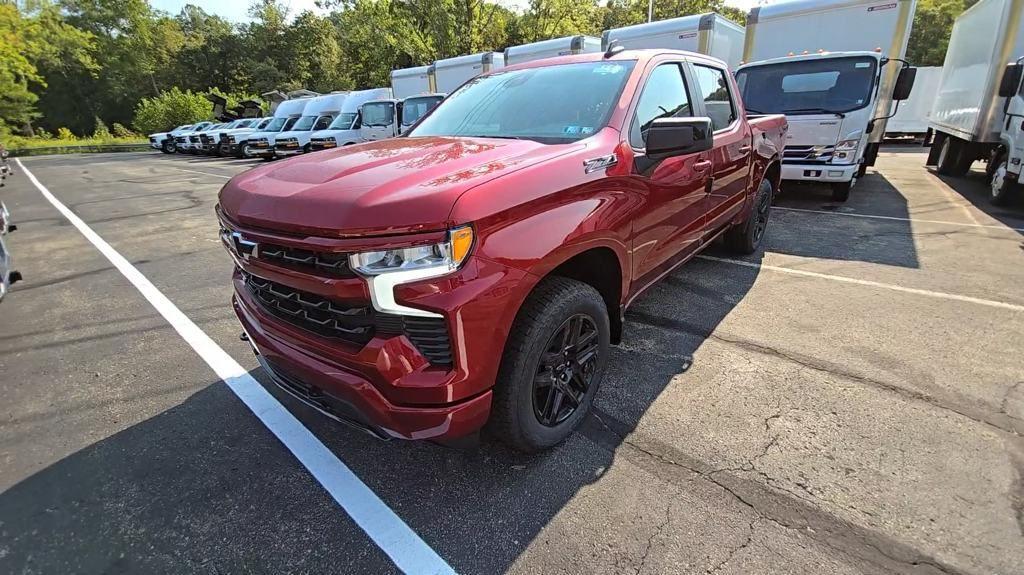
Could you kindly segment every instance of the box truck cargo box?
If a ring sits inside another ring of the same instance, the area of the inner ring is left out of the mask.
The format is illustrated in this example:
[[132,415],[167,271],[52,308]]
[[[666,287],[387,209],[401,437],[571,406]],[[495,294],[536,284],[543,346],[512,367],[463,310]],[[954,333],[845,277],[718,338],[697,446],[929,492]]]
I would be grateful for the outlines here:
[[706,13],[606,30],[602,36],[602,49],[606,49],[612,41],[618,41],[620,45],[627,49],[640,49],[657,48],[681,50],[701,53],[721,59],[734,69],[740,62],[744,40],[744,28],[716,13]]
[[504,67],[504,54],[496,52],[485,52],[476,54],[451,58],[434,62],[435,84],[435,91],[441,93],[450,93],[470,79],[484,73]]
[[914,90],[908,99],[900,103],[893,117],[886,122],[886,138],[923,135],[928,131],[929,116],[937,91],[942,73],[942,67],[923,67],[917,69]]
[[505,66],[509,66],[540,59],[583,53],[597,52],[602,51],[602,40],[591,36],[577,35],[541,41],[507,48],[504,53]]
[[434,76],[434,69],[432,65],[429,66],[422,66],[391,71],[391,87],[393,95],[397,99],[402,99],[419,94],[423,94],[436,92]]

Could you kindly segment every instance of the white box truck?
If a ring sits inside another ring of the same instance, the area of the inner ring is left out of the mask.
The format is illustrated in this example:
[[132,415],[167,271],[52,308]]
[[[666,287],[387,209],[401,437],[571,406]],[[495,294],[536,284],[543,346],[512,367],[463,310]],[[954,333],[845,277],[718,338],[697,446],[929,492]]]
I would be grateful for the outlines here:
[[721,15],[712,12],[606,30],[602,36],[602,50],[606,50],[614,40],[627,49],[644,49],[655,48],[691,51],[715,57],[724,61],[733,69],[740,63],[744,42],[744,28]]
[[496,52],[486,52],[440,60],[434,62],[435,86],[435,92],[448,94],[452,92],[468,80],[481,74],[504,67],[504,54]]
[[350,145],[360,142],[360,134],[361,118],[359,112],[363,104],[369,101],[390,98],[392,93],[390,88],[377,88],[350,92],[343,103],[341,112],[327,128],[312,132],[310,136],[310,146],[313,151]]
[[782,168],[782,179],[829,183],[834,201],[845,201],[857,180],[875,160],[894,102],[908,98],[917,72],[903,60],[913,20],[916,0],[798,0],[753,8],[748,15],[743,60],[747,63],[736,70],[737,81],[749,113],[784,113],[790,124]]
[[1024,0],[982,0],[958,16],[954,24],[943,67],[943,71],[930,117],[930,126],[934,132],[934,140],[927,164],[936,166],[940,175],[963,176],[975,160],[986,159],[991,192],[990,201],[998,206],[1010,202],[1019,184],[1024,160],[1024,89],[1021,85],[1021,72],[1024,59]]
[[311,151],[311,136],[313,132],[328,128],[341,113],[345,101],[349,92],[335,92],[311,98],[303,109],[302,116],[286,131],[282,131],[274,136],[274,153],[278,156],[288,156],[300,154]]
[[422,94],[401,100],[395,99],[385,99],[370,101],[362,106],[360,112],[362,120],[360,131],[360,141],[372,141],[394,137],[403,134],[445,98],[445,94]]
[[886,139],[906,137],[922,137],[928,132],[929,122],[929,116],[936,94],[942,74],[942,67],[918,67],[914,84],[914,88],[909,98],[901,102],[892,118],[887,121],[885,135]]
[[598,52],[602,51],[602,40],[591,36],[577,35],[546,40],[507,48],[504,52],[504,66],[509,66],[540,59],[576,54]]
[[434,66],[430,65],[396,70],[391,71],[391,87],[394,97],[399,100],[416,95],[436,92],[434,73]]

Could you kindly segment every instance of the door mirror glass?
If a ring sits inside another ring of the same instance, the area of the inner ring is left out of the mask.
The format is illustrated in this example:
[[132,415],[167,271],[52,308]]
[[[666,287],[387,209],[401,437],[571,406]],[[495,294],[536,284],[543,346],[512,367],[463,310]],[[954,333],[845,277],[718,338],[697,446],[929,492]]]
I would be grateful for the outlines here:
[[905,67],[900,70],[893,91],[893,101],[899,101],[906,100],[910,95],[916,78],[917,68],[911,67]]
[[1008,64],[1003,74],[998,92],[998,96],[1007,98],[1012,96],[1016,93],[1021,80],[1023,64]]
[[652,159],[659,159],[695,153],[708,150],[713,147],[713,131],[711,118],[706,117],[668,117],[655,119],[651,124],[647,134],[646,155]]

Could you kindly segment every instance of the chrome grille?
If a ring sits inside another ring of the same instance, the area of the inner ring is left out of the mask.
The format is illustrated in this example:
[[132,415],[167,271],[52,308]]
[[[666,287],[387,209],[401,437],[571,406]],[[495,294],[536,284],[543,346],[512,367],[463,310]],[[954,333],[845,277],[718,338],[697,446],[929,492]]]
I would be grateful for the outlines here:
[[832,159],[835,147],[834,145],[793,145],[787,144],[784,150],[783,163],[820,164],[828,164]]

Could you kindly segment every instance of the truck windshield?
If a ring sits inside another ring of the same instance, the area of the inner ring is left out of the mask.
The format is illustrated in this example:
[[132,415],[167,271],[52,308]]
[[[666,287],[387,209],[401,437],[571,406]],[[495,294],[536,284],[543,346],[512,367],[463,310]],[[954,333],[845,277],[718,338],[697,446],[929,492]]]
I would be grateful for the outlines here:
[[425,96],[408,98],[403,101],[402,114],[402,126],[411,126],[439,103],[443,100],[443,96],[435,95],[437,96]]
[[863,108],[871,103],[876,77],[877,59],[869,56],[803,60],[751,66],[737,71],[736,80],[748,110],[753,113],[781,113],[793,115],[836,113],[842,114]]
[[276,132],[281,131],[285,124],[289,119],[285,117],[274,117],[263,129],[264,131],[269,132]]
[[331,123],[328,129],[339,130],[346,130],[351,129],[357,114],[355,113],[342,113]]
[[409,133],[409,137],[428,136],[454,136],[529,139],[549,144],[566,143],[589,137],[605,126],[635,63],[631,61],[603,61],[557,65],[495,73],[475,78],[450,95],[427,117]]
[[370,103],[363,105],[361,109],[363,126],[390,126],[394,120],[394,104],[390,102],[380,102],[378,103]]
[[306,131],[311,129],[319,116],[313,115],[303,116],[297,120],[290,130],[297,131]]
[[287,118],[282,127],[280,131],[291,131],[296,123],[300,118],[298,117]]

